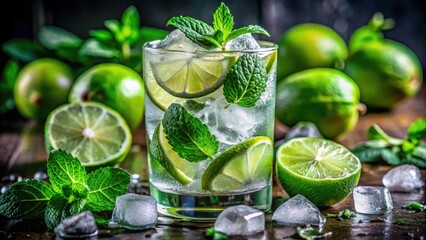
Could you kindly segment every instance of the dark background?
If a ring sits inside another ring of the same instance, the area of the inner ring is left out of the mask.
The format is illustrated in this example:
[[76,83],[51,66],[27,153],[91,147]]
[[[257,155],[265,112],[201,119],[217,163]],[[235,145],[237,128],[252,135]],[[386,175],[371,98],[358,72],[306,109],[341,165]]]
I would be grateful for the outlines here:
[[[297,1],[289,0],[229,0],[224,1],[230,8],[236,22],[236,27],[251,24],[258,24],[264,26],[271,34],[271,41],[278,41],[282,33],[292,26],[305,22],[314,22],[324,24],[334,28],[346,41],[355,29],[367,23],[373,14],[378,11],[382,12],[385,17],[394,19],[396,23],[395,28],[386,32],[385,36],[403,43],[415,52],[421,61],[424,70],[426,63],[426,4],[421,0],[411,0],[407,1],[395,0],[314,0]],[[211,23],[212,14],[221,1],[193,0],[170,1],[164,0],[122,0],[118,1],[104,0],[68,0],[64,1],[54,0],[13,0],[0,3],[0,44],[14,37],[34,38],[39,28],[45,25],[53,25],[65,28],[81,37],[86,38],[90,29],[103,28],[103,21],[112,18],[120,18],[123,11],[130,5],[135,5],[138,9],[141,16],[141,25],[154,27],[165,28],[166,21],[171,17],[177,15],[189,15]],[[2,68],[8,57],[1,51],[0,62]]]

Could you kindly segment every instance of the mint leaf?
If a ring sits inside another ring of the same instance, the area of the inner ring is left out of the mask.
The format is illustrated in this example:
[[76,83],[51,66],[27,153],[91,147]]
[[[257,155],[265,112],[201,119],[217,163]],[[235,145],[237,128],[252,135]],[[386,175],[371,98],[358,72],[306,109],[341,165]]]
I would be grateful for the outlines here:
[[45,50],[37,43],[31,40],[23,39],[12,39],[2,45],[2,50],[7,54],[16,60],[22,61],[23,62],[27,62],[43,57],[47,56],[47,54]]
[[38,34],[38,38],[41,44],[48,49],[55,50],[62,47],[79,47],[82,43],[83,41],[78,37],[74,34],[64,29],[52,26],[47,26],[42,28],[41,28]]
[[37,218],[43,216],[44,212],[49,200],[55,193],[49,184],[39,180],[27,180],[25,181],[16,183],[12,185],[10,189],[0,196],[0,214],[6,217],[11,218]]
[[216,38],[219,42],[223,42],[223,40],[227,38],[227,36],[231,33],[233,29],[234,23],[233,17],[228,7],[222,2],[218,8],[213,15],[213,27],[215,31],[215,32],[220,31],[223,35],[219,37],[221,38]]
[[59,193],[63,192],[63,186],[71,186],[76,183],[86,185],[87,174],[84,168],[78,159],[74,157],[69,153],[63,150],[58,149],[51,151],[47,161],[47,170],[49,177],[51,183],[54,190]]
[[122,16],[122,25],[121,32],[123,36],[123,43],[131,44],[137,41],[139,37],[139,31],[140,19],[139,14],[137,10],[134,6],[129,6],[125,11]]
[[114,36],[109,31],[105,30],[91,30],[90,32],[90,36],[91,36],[102,42],[109,42],[114,40]]
[[44,218],[48,229],[50,230],[57,226],[62,220],[71,215],[69,211],[69,205],[68,200],[64,198],[61,194],[55,194],[50,200],[45,210],[45,213]]
[[127,188],[130,181],[130,177],[129,173],[122,169],[110,167],[106,167],[94,171],[88,175],[87,183],[89,187],[90,191],[88,192],[86,206],[89,210],[94,211],[100,211],[111,210],[114,208],[116,197],[125,194]]
[[9,60],[4,67],[3,71],[3,75],[0,82],[0,114],[4,113],[12,109],[15,105],[15,103],[13,93],[14,86],[20,70],[20,67],[16,60]]
[[401,160],[397,154],[397,152],[389,149],[386,149],[382,151],[381,155],[382,159],[388,163],[388,164],[393,165],[398,165],[402,164],[401,161]]
[[257,25],[248,25],[250,26],[240,28],[232,31],[226,38],[224,43],[228,42],[228,41],[237,37],[244,34],[248,33],[263,34],[267,36],[270,36],[268,32],[263,28]]
[[262,61],[257,54],[245,54],[238,59],[233,65],[223,81],[224,83],[223,93],[228,103],[233,103],[243,107],[253,107],[260,98],[266,87],[267,75],[266,70],[262,63]]
[[425,155],[424,155],[421,157],[410,155],[403,157],[401,164],[411,164],[417,166],[417,167],[426,168],[426,162]]
[[422,144],[418,146],[417,146],[415,150],[413,152],[413,156],[420,158],[421,158],[426,161],[426,145]]
[[412,202],[407,204],[402,207],[403,209],[412,211],[421,212],[426,211],[426,205],[421,204],[421,203],[416,202]]
[[109,46],[101,42],[97,39],[90,38],[82,46],[79,51],[80,56],[94,57],[109,58],[113,58],[120,57],[121,55],[120,51],[119,51],[115,48]]
[[383,140],[393,145],[398,145],[402,144],[403,139],[399,139],[391,137],[382,130],[377,124],[373,124],[368,130],[367,133],[367,137],[369,137],[371,139],[379,140]]
[[416,140],[418,141],[422,139],[426,138],[426,118],[422,118],[417,120],[410,125],[408,130],[407,133],[407,138],[410,140]]
[[383,140],[371,140],[369,141],[368,141],[358,145],[351,149],[352,153],[356,155],[359,159],[361,162],[365,162],[370,163],[378,161],[382,159],[382,152],[387,149],[390,145],[389,143]]
[[212,49],[217,46],[202,36],[209,35],[214,35],[214,29],[206,23],[202,21],[193,18],[191,17],[179,16],[169,19],[166,25],[169,26],[173,26],[177,28],[185,34],[185,36],[195,43],[206,49]]
[[185,108],[178,104],[174,103],[169,106],[164,115],[162,122],[165,133],[169,143],[172,146],[173,150],[179,154],[179,156],[191,162],[198,162],[212,157],[218,150],[218,141],[214,135],[210,131],[206,125],[202,123],[199,119],[191,115]]

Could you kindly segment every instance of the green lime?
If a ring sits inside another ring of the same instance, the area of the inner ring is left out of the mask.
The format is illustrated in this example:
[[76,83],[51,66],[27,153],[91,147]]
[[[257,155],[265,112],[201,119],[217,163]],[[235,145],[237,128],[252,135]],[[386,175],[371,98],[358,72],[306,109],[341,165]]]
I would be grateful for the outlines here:
[[70,102],[93,101],[102,103],[110,107],[122,115],[132,130],[136,129],[139,126],[143,119],[144,107],[144,94],[145,94],[143,81],[139,74],[133,70],[123,65],[112,63],[98,64],[84,72],[79,76],[71,90],[69,98]]
[[272,170],[272,163],[273,153],[272,142],[270,138],[262,136],[258,136],[249,139],[239,144],[228,149],[213,160],[203,174],[201,181],[202,189],[222,192],[245,189],[252,184],[257,184],[265,182],[265,187],[271,176]]
[[400,101],[408,97],[415,95],[420,89],[423,77],[421,65],[415,54],[407,47],[397,42],[388,40],[376,41],[365,44],[347,59],[344,70],[359,86],[361,93],[361,101],[371,108],[391,108]]
[[104,105],[93,102],[80,102],[63,105],[51,112],[45,124],[45,142],[47,153],[54,149],[62,149],[67,151],[79,159],[84,166],[95,167],[114,164],[122,161],[129,151],[132,141],[132,136],[126,121],[115,111]]
[[291,74],[308,68],[325,67],[334,67],[338,63],[346,59],[348,54],[348,49],[343,39],[332,29],[326,26],[318,24],[307,23],[295,26],[283,34],[278,44],[279,46],[278,66],[277,80],[281,80],[285,77]]
[[67,102],[69,92],[74,79],[72,69],[65,64],[57,60],[45,58],[36,60],[26,65],[21,71],[16,81],[14,89],[14,97],[17,109],[24,117],[39,120],[45,119],[50,112],[57,107]]
[[361,171],[361,163],[357,157],[344,147],[334,142],[327,140],[315,138],[295,138],[285,143],[279,147],[277,152],[276,169],[278,178],[282,186],[291,197],[300,194],[306,197],[317,206],[330,206],[341,201],[350,194],[353,188],[357,186]]
[[[187,56],[189,57],[173,60],[169,60],[158,62],[151,62],[151,65],[156,82],[166,91],[173,96],[181,98],[194,98],[206,95],[214,91],[222,85],[222,81],[228,69],[228,59],[223,57],[197,57]],[[183,53],[177,53],[181,55]]]
[[324,68],[316,68],[302,71],[288,76],[285,81],[280,82],[277,87],[276,108],[276,115],[279,121],[288,126],[292,127],[301,121],[306,121],[314,123],[325,138],[334,138],[353,129],[358,121],[359,111],[359,100],[360,96],[359,89],[355,82],[345,74],[339,70]]
[[276,62],[277,56],[277,52],[276,50],[272,52],[265,56],[261,56],[263,65],[264,65],[266,70],[266,71],[268,75]]
[[154,133],[152,141],[150,145],[150,154],[154,159],[154,160],[159,162],[168,173],[175,179],[181,183],[185,185],[192,181],[197,171],[197,163],[190,162],[182,158],[173,150],[171,145],[169,144],[164,132],[160,121]]

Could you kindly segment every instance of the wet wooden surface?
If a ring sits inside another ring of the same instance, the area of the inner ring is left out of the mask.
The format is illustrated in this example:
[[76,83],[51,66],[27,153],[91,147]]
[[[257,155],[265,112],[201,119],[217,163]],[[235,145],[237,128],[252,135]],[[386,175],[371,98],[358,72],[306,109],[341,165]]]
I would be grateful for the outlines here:
[[[363,215],[359,214],[353,219],[340,221],[329,217],[324,227],[324,232],[332,232],[330,239],[426,239],[426,212],[413,213],[401,208],[405,204],[414,201],[426,203],[425,188],[420,191],[413,193],[392,193],[394,208],[392,212],[386,215],[376,216]],[[46,155],[43,144],[43,127],[34,122],[16,121],[11,117],[0,118],[0,176],[9,173],[17,173],[25,177],[30,177],[38,170],[45,170]],[[377,123],[392,136],[399,137],[404,137],[405,132],[411,122],[418,118],[426,116],[426,92],[424,88],[416,97],[402,103],[393,110],[386,112],[370,112],[361,117],[357,127],[351,132],[336,140],[347,147],[351,147],[365,140],[365,132],[372,123]],[[182,222],[167,218],[160,218],[156,228],[143,231],[135,232],[101,229],[98,239],[204,239],[205,229],[213,224]],[[41,222],[37,220],[27,221],[11,221],[0,217],[0,239],[54,239],[56,235],[52,232],[47,232]],[[146,169],[146,155],[144,131],[142,127],[134,135],[134,145],[129,156],[121,165],[133,173],[142,174],[143,180],[147,180]],[[381,178],[392,166],[378,164],[374,165],[364,164],[359,185],[370,185],[377,186],[382,185]],[[290,238],[295,232],[295,228],[278,226],[267,220],[267,228],[265,232],[250,237],[247,239],[283,239]],[[354,210],[352,195],[349,195],[344,201],[329,208],[322,209],[323,214],[336,213],[344,209]],[[275,201],[286,197],[286,193],[275,183],[274,190]],[[276,140],[285,135],[286,127],[277,124]],[[426,181],[426,170],[422,168],[422,177]],[[368,222],[379,217],[382,221]],[[267,214],[269,220],[272,214]]]

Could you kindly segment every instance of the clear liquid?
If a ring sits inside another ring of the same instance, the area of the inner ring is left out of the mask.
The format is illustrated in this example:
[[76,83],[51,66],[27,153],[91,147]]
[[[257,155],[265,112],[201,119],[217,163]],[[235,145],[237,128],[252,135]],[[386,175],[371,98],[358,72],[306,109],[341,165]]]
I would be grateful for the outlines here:
[[[148,147],[157,126],[164,114],[164,110],[167,106],[158,103],[162,100],[168,100],[172,99],[183,106],[194,116],[198,118],[207,125],[212,133],[219,140],[219,152],[212,157],[216,157],[229,148],[255,136],[266,136],[273,140],[275,98],[276,70],[275,66],[269,71],[266,89],[254,107],[246,108],[233,104],[226,108],[227,102],[223,95],[223,86],[205,96],[190,99],[176,98],[163,91],[156,81],[150,63],[154,57],[158,61],[167,59],[167,55],[159,56],[144,53],[144,78],[148,94],[145,97],[145,119],[148,143]],[[224,207],[239,204],[246,204],[265,211],[270,208],[272,196],[271,185],[272,168],[270,175],[259,181],[248,184],[242,188],[219,192],[202,191],[200,182],[201,176],[212,160],[207,160],[196,163],[191,163],[191,174],[194,180],[187,185],[183,185],[173,178],[157,161],[148,154],[150,172],[151,194],[157,200],[159,212],[167,215],[195,220],[206,220],[215,218]],[[202,109],[193,107],[192,101],[202,105]]]

